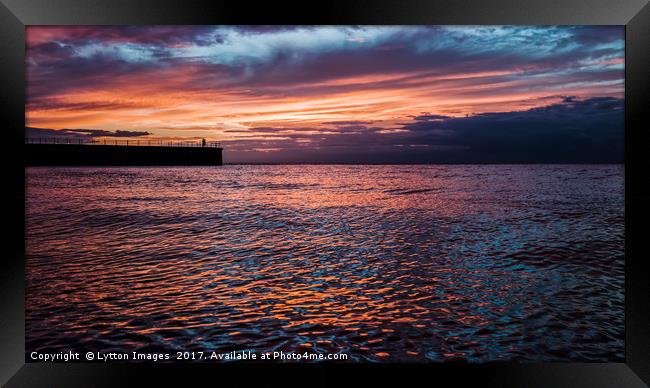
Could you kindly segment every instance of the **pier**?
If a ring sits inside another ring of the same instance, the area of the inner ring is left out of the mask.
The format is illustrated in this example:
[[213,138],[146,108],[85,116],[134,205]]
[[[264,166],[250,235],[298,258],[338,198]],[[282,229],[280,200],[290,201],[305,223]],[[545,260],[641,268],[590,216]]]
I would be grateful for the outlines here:
[[191,165],[214,166],[223,165],[222,148],[219,142],[185,141],[133,140],[95,140],[75,138],[25,138],[25,166],[158,166],[162,165],[169,166],[177,165],[182,166]]

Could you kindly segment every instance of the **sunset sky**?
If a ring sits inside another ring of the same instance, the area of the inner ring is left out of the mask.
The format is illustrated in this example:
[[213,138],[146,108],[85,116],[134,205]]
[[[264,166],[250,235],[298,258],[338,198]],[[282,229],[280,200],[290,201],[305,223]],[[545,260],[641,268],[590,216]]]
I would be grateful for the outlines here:
[[108,137],[147,139],[209,139],[223,142],[225,162],[612,162],[623,160],[624,27],[538,26],[269,26],[47,27],[31,26],[27,28],[27,136]]

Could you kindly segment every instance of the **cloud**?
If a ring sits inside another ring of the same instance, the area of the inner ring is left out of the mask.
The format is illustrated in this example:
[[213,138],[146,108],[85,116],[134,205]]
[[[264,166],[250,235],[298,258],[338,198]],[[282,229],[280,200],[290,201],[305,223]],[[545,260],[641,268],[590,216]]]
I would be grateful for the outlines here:
[[574,97],[566,97],[559,103],[521,111],[484,113],[465,117],[436,117],[432,119],[427,115],[416,116],[413,122],[403,124],[403,128],[408,131],[410,141],[416,144],[442,144],[463,146],[465,151],[455,156],[470,161],[515,162],[623,162],[624,121],[624,103],[622,99],[607,97],[601,97],[579,100]]
[[[90,82],[99,87],[114,82],[124,75],[139,74],[143,77],[159,69],[176,68],[179,74],[191,70],[198,79],[188,80],[188,86],[210,88],[219,86],[284,87],[285,93],[287,84],[315,83],[338,78],[374,74],[403,73],[412,71],[446,74],[450,72],[467,72],[510,69],[518,72],[569,69],[581,61],[603,59],[623,55],[623,37],[621,28],[531,27],[503,26],[483,27],[372,26],[368,27],[338,26],[205,27],[180,26],[176,27],[28,27],[28,76],[34,84],[29,93],[30,98],[60,93],[66,90],[87,88]],[[601,64],[592,71],[605,70],[612,65]]]
[[[298,161],[321,160],[382,162],[539,161],[622,161],[622,101],[624,86],[624,31],[623,27],[575,26],[141,26],[71,27],[28,26],[27,31],[27,126],[43,128],[96,128],[91,130],[64,130],[55,136],[206,136],[225,142],[233,161],[256,160],[255,150],[266,150],[259,158]],[[101,132],[118,127],[124,131]]]
[[[252,129],[246,136],[264,136],[260,139],[244,138],[225,142],[229,152],[245,161],[309,162],[325,158],[324,154],[330,154],[330,162],[383,163],[395,162],[408,163],[618,163],[623,161],[624,122],[624,100],[608,97],[581,99],[566,95],[560,102],[533,109],[510,112],[492,112],[463,117],[453,117],[426,113],[413,117],[411,121],[402,123],[398,131],[383,133],[377,128],[361,125],[333,127],[307,128],[316,135],[307,136],[297,133],[287,133],[286,128],[272,128]],[[266,148],[279,150],[259,155],[259,159],[249,151],[257,148]],[[311,140],[306,143],[300,139]]]
[[323,124],[342,125],[360,125],[371,124],[372,122],[373,121],[353,120],[337,120],[339,121],[335,121],[323,122]]
[[51,27],[27,28],[27,41],[34,45],[46,42],[59,42],[63,44],[73,44],[78,45],[81,41],[85,44],[117,44],[121,43],[166,46],[173,47],[179,45],[208,43],[208,34],[216,29],[211,26],[109,26],[105,27],[73,26],[57,27]]
[[27,138],[69,138],[73,139],[84,138],[107,137],[138,137],[147,136],[152,133],[145,131],[116,130],[114,131],[98,129],[62,129],[58,130],[43,128],[26,127],[25,136]]

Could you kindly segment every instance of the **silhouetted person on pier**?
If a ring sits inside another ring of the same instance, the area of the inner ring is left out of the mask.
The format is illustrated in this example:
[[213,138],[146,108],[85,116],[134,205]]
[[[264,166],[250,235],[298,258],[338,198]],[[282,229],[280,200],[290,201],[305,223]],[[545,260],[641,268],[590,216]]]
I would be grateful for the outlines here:
[[201,143],[202,145],[202,147],[206,147],[206,140],[207,139],[203,138]]

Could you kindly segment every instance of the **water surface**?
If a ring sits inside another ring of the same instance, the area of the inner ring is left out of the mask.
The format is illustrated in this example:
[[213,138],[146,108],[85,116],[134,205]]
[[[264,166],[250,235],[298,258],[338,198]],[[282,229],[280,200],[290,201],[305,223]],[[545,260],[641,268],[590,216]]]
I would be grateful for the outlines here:
[[519,360],[550,361],[623,361],[624,346],[624,183],[622,166],[558,166],[266,166],[90,168],[27,168],[26,261],[27,280],[26,351],[229,351],[236,350],[345,352],[354,361],[466,361]]

